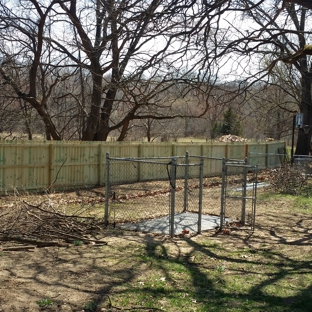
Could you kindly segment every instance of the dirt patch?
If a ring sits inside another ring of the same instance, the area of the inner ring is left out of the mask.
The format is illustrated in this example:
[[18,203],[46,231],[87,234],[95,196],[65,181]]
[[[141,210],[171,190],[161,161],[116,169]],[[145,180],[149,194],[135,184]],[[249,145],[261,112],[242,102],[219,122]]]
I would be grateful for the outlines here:
[[[195,236],[181,235],[171,239],[167,236],[163,236],[125,231],[111,228],[105,229],[97,228],[96,233],[88,233],[100,241],[105,241],[107,245],[95,245],[92,241],[77,245],[70,243],[64,247],[55,246],[16,251],[0,251],[0,311],[4,312],[11,311],[117,311],[123,307],[112,307],[111,299],[126,290],[123,285],[131,280],[136,283],[140,283],[141,269],[154,264],[142,261],[136,266],[134,255],[142,255],[146,250],[146,246],[152,244],[166,250],[166,257],[170,258],[188,257],[201,248],[203,242],[222,244],[228,250],[246,248],[250,250],[279,249],[283,248],[283,253],[300,256],[311,250],[312,224],[311,215],[291,211],[289,202],[282,200],[275,202],[273,207],[271,202],[263,200],[258,201],[257,210],[256,228],[254,233],[241,229],[230,229],[227,233],[217,235],[215,231],[209,231]],[[2,200],[1,214],[7,213],[16,203],[8,201],[8,197]],[[66,195],[68,200],[74,201],[79,199],[77,192]],[[1,242],[0,247],[12,246],[20,244],[9,242]],[[100,189],[93,193],[95,198]]]

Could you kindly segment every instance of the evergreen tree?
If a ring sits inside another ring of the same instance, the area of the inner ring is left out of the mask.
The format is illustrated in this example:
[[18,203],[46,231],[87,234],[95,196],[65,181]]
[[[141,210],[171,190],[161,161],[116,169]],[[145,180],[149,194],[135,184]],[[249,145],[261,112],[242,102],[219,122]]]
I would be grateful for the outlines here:
[[223,123],[218,123],[216,122],[212,127],[212,132],[217,135],[226,135],[230,134],[239,136],[242,135],[243,131],[242,125],[238,117],[234,112],[232,108],[230,108],[224,113],[223,118]]

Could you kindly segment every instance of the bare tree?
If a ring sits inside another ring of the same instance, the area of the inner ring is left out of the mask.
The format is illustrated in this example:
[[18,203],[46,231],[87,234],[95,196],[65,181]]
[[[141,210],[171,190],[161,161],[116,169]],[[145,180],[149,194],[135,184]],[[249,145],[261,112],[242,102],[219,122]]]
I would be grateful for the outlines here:
[[[53,122],[47,108],[47,101],[49,98],[52,90],[57,84],[58,78],[55,78],[43,94],[38,95],[38,84],[44,84],[45,76],[47,72],[43,65],[43,56],[45,55],[47,47],[45,43],[44,35],[48,27],[48,17],[54,6],[58,2],[57,0],[51,1],[47,7],[39,5],[38,1],[27,1],[13,2],[8,5],[3,1],[0,5],[0,12],[1,46],[0,51],[2,60],[0,66],[0,74],[4,82],[9,85],[15,93],[16,97],[30,104],[37,112],[42,119],[45,125],[48,138],[52,138],[56,140],[60,139],[60,135]],[[16,81],[12,71],[21,70],[28,73],[28,78],[21,83],[21,81]]]
[[[301,28],[308,19],[307,10],[282,1],[236,1],[154,0],[95,0],[84,3],[76,0],[55,0],[46,5],[36,0],[17,0],[12,3],[0,2],[0,55],[1,59],[0,76],[3,83],[10,88],[11,99],[26,103],[39,115],[46,130],[47,139],[61,139],[106,140],[112,134],[117,135],[117,140],[124,140],[128,134],[145,125],[150,139],[152,121],[159,125],[176,118],[184,123],[184,134],[193,134],[199,131],[192,118],[207,118],[213,120],[222,114],[227,107],[234,104],[239,113],[245,114],[239,103],[243,103],[249,97],[247,86],[267,78],[268,70],[271,74],[278,61],[286,62],[305,77],[309,76],[309,51],[303,38],[307,31]],[[270,64],[266,69],[262,66],[262,72],[252,71],[252,56],[271,56]],[[251,28],[237,27],[236,19],[243,17],[251,19],[257,27]],[[234,84],[220,83],[219,78],[236,80]],[[302,111],[307,107],[308,92],[303,103],[298,103]],[[289,20],[293,25],[287,30]],[[306,78],[305,85],[311,83]]]
[[[119,140],[124,140],[131,121],[141,119],[170,119],[178,117],[170,108],[170,104],[164,102],[160,105],[155,98],[169,87],[181,83],[199,87],[200,79],[189,78],[188,74],[198,67],[196,63],[190,61],[199,51],[197,38],[202,35],[202,27],[208,22],[203,13],[209,18],[209,13],[217,14],[216,9],[220,8],[225,1],[221,1],[218,5],[212,3],[204,7],[194,1],[115,1],[111,0],[103,1],[95,1],[94,6],[88,12],[93,13],[93,19],[88,18],[88,24],[85,23],[84,12],[85,8],[79,6],[76,1],[72,0],[69,5],[61,4],[62,8],[70,20],[77,33],[77,46],[85,56],[85,61],[82,65],[92,73],[93,85],[91,107],[87,120],[83,140],[106,140],[110,132],[121,128]],[[68,50],[66,45],[54,40],[55,47],[77,62],[72,52]],[[123,112],[119,121],[112,119],[115,109]],[[102,77],[108,73],[110,80],[105,82]],[[143,83],[153,87],[143,87]],[[187,68],[184,72],[179,69]]]
[[[193,88],[208,103],[209,94],[217,73],[217,58],[222,55],[216,45],[220,43],[225,35],[218,32],[220,17],[223,13],[230,9],[228,1],[207,1],[200,3],[194,0],[181,1],[155,0],[151,1],[141,0],[96,0],[85,3],[74,0],[53,0],[47,6],[36,0],[16,0],[12,5],[2,1],[0,7],[1,47],[0,52],[3,60],[0,67],[0,75],[3,81],[10,86],[16,97],[30,104],[36,111],[45,125],[47,138],[58,140],[63,138],[78,137],[84,140],[106,140],[112,131],[119,131],[119,140],[124,140],[130,127],[136,120],[171,119],[191,114],[196,117],[203,116],[207,110],[207,105],[202,105],[195,110],[187,109],[188,114],[172,109],[178,102],[173,99],[167,101],[160,95],[169,89],[180,85],[180,92],[184,98]],[[12,70],[17,72],[22,68],[29,76],[15,81]],[[73,76],[81,78],[76,86],[72,86]],[[87,77],[92,86],[88,95],[88,85],[83,77]],[[82,94],[76,94],[79,88]]]
[[312,9],[312,4],[310,0],[284,0],[285,2],[297,4],[301,5],[307,8]]
[[[246,80],[252,81],[252,84],[260,82],[263,84],[276,84],[280,82],[284,83],[287,79],[279,80],[273,79],[277,69],[278,64],[285,64],[287,70],[283,73],[289,75],[288,79],[295,79],[292,84],[292,87],[286,91],[296,93],[291,96],[297,100],[292,109],[286,104],[285,109],[293,113],[300,110],[304,115],[304,125],[312,125],[312,99],[311,95],[312,79],[312,72],[309,46],[306,42],[311,34],[311,27],[309,30],[309,24],[311,20],[311,13],[307,8],[283,1],[266,1],[262,3],[254,3],[254,1],[244,0],[240,2],[243,13],[241,17],[245,22],[249,22],[252,27],[238,29],[234,22],[233,26],[240,34],[239,38],[233,42],[229,44],[230,49],[235,53],[246,56],[246,58],[253,58],[254,63],[258,58],[258,66],[259,70],[254,69],[253,77],[250,75]],[[296,153],[300,155],[309,155],[311,134],[312,134],[311,128],[307,128],[308,132],[307,134],[303,131],[299,131],[298,134]],[[289,120],[289,128],[292,128],[292,117]],[[296,86],[297,91],[290,90]],[[279,86],[285,89],[285,84]]]
[[255,86],[249,90],[249,95],[246,102],[245,109],[249,111],[249,115],[246,119],[245,130],[250,133],[246,136],[260,139],[273,138],[279,140],[290,138],[292,121],[294,112],[293,111],[297,104],[296,98],[294,98],[292,93],[287,90],[287,85],[280,81],[279,84],[260,84]]

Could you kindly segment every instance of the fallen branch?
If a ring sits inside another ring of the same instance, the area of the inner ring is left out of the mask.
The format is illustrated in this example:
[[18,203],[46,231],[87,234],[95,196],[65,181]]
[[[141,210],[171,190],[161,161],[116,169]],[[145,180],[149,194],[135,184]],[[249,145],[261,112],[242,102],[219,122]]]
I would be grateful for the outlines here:
[[50,241],[35,239],[28,238],[19,236],[11,235],[0,235],[0,241],[13,241],[17,242],[31,244],[40,247],[56,246],[61,247],[67,247],[70,245],[65,243],[56,241]]
[[0,247],[0,251],[6,252],[7,251],[20,251],[31,250],[35,250],[36,248],[36,246],[32,246],[26,245],[27,246],[21,245],[23,246],[14,246],[4,247]]

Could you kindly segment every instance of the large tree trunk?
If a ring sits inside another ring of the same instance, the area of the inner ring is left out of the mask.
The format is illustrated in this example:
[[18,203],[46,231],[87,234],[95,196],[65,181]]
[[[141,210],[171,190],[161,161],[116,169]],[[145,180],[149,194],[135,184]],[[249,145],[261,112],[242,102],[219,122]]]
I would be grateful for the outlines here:
[[310,146],[312,130],[312,96],[311,92],[312,84],[312,73],[308,72],[302,73],[302,78],[301,82],[302,86],[302,97],[300,106],[300,110],[303,115],[303,123],[304,127],[303,129],[299,129],[295,155],[309,155],[311,147]]
[[127,137],[126,136],[129,126],[130,122],[130,118],[126,118],[124,121],[121,132],[117,140],[118,141],[125,141],[123,140]]
[[100,70],[96,71],[94,71],[92,76],[93,78],[93,86],[91,104],[91,108],[89,116],[88,116],[86,128],[84,132],[82,140],[86,141],[91,141],[95,140],[95,136],[98,130],[100,117],[100,112],[102,96],[102,74]]
[[30,103],[36,110],[44,123],[46,131],[46,134],[47,140],[52,140],[50,139],[56,140],[60,140],[62,139],[55,126],[55,125],[51,119],[51,118],[45,109],[34,99],[32,99],[24,98],[24,100]]
[[95,138],[96,141],[106,141],[110,132],[109,121],[112,110],[113,105],[116,95],[117,91],[115,89],[111,89],[107,91],[106,96],[101,112],[99,125]]
[[147,119],[147,126],[146,133],[148,142],[151,142],[151,125],[152,123],[150,119]]

